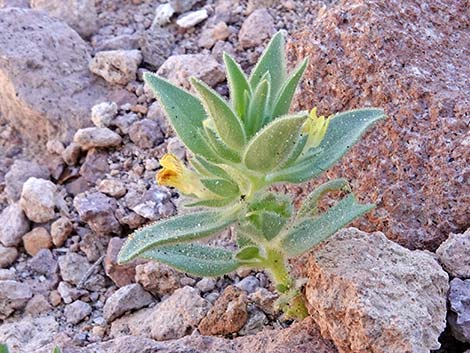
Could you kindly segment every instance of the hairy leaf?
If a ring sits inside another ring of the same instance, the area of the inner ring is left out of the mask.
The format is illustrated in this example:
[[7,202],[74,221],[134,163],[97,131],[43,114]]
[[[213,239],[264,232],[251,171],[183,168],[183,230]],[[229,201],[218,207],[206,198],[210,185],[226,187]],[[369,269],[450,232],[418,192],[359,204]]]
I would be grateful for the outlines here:
[[240,191],[237,185],[227,180],[223,179],[201,179],[202,184],[209,190],[213,193],[225,198],[230,198],[239,195]]
[[253,260],[259,258],[260,254],[260,249],[256,246],[246,246],[238,251],[235,255],[235,258],[240,261],[246,261]]
[[251,95],[251,89],[247,79],[244,73],[240,67],[230,55],[224,52],[223,57],[227,74],[227,80],[229,85],[230,91],[230,96],[233,108],[236,113],[243,121],[246,109],[246,105],[245,92]]
[[219,137],[216,132],[209,127],[205,126],[205,131],[207,138],[207,140],[212,149],[217,155],[223,159],[236,163],[240,162],[240,157],[238,153],[234,150],[228,147]]
[[249,106],[246,122],[245,124],[246,126],[247,137],[250,138],[261,128],[265,117],[266,111],[266,106],[268,102],[269,96],[269,89],[270,85],[268,80],[264,79],[260,83],[255,90]]
[[5,344],[1,344],[0,342],[0,353],[9,353],[8,346]]

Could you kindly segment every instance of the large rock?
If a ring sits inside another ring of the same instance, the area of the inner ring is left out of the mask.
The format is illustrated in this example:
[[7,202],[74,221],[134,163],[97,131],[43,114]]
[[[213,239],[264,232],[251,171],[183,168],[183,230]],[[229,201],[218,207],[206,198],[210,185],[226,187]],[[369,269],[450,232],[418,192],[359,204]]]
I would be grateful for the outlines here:
[[12,314],[15,310],[23,308],[27,303],[32,296],[31,288],[27,285],[13,280],[5,280],[0,282],[0,320],[3,320]]
[[24,183],[20,201],[20,205],[29,220],[38,223],[43,223],[52,220],[55,216],[55,208],[57,203],[58,193],[57,186],[48,180],[31,177]]
[[95,33],[98,29],[98,17],[95,5],[95,0],[31,0],[31,8],[45,11],[52,16],[57,18],[67,23],[71,27],[79,33],[82,37],[86,38]]
[[454,278],[450,283],[450,289],[448,294],[450,309],[448,316],[448,321],[454,336],[459,340],[463,342],[470,343],[470,280],[462,280],[458,278]]
[[462,278],[470,278],[470,227],[464,234],[450,234],[449,238],[444,242],[440,246],[436,251],[439,260],[445,270],[452,276]]
[[45,12],[14,8],[0,10],[0,93],[0,112],[3,117],[10,121],[35,148],[45,150],[47,139],[58,138],[63,141],[69,141],[76,129],[90,124],[89,112],[94,103],[105,100],[105,89],[95,84],[95,79],[88,69],[88,63],[91,58],[87,45],[77,33],[61,21],[50,17]]
[[21,241],[23,235],[28,232],[30,227],[29,222],[24,213],[21,207],[18,203],[16,203],[9,206],[3,210],[0,214],[0,243],[7,247],[14,246],[18,245]]
[[23,186],[23,185],[30,177],[34,177],[42,179],[49,179],[50,174],[46,167],[40,165],[36,163],[31,161],[19,160],[15,160],[7,174],[5,176],[5,189],[7,196],[10,201],[15,202],[19,200]]
[[317,247],[310,257],[306,272],[309,278],[306,290],[309,311],[320,327],[323,337],[331,339],[341,353],[383,353],[402,352],[425,353],[440,347],[439,336],[446,326],[446,295],[448,288],[448,276],[430,254],[420,251],[411,251],[387,239],[383,233],[378,232],[370,234],[360,231],[355,228],[348,228],[338,233],[328,241]]
[[239,40],[240,44],[244,49],[249,48],[260,46],[264,41],[270,38],[275,31],[274,21],[272,17],[266,9],[258,9],[248,16],[248,17],[243,23],[240,30],[239,35]]
[[[289,51],[293,63],[309,56],[309,65],[302,84],[297,109],[310,109],[316,104],[321,114],[331,114],[349,109],[370,106],[383,107],[389,118],[376,126],[325,176],[329,178],[341,176],[351,180],[354,191],[364,200],[377,203],[377,209],[354,223],[366,231],[381,230],[389,237],[410,248],[424,248],[435,250],[449,233],[461,233],[469,227],[470,191],[470,137],[468,127],[470,123],[470,87],[468,58],[470,54],[470,40],[468,6],[460,0],[451,0],[443,2],[414,0],[395,1],[369,0],[346,1],[342,0],[327,8],[304,30],[294,35]],[[311,10],[307,4],[303,10],[307,13]],[[305,189],[294,191],[309,192]]]

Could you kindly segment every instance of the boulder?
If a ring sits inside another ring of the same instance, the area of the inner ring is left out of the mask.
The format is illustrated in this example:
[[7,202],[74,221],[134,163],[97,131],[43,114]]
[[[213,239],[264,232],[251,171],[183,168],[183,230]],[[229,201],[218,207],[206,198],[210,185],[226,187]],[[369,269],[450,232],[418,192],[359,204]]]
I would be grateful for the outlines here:
[[20,201],[20,205],[24,212],[27,218],[36,223],[43,223],[52,220],[55,216],[55,208],[57,203],[58,193],[57,186],[48,180],[31,177],[24,183]]
[[16,246],[20,244],[24,234],[27,233],[30,227],[29,222],[24,213],[21,207],[17,202],[5,208],[0,214],[0,243],[7,247]]
[[42,179],[49,179],[50,174],[46,167],[40,165],[32,161],[20,160],[19,159],[14,161],[14,162],[5,176],[5,190],[7,194],[8,199],[12,202],[16,202],[20,199],[22,188],[23,190],[23,185],[30,177],[34,177]]
[[310,254],[307,269],[308,283],[306,287],[306,296],[310,314],[318,324],[324,337],[332,340],[340,353],[365,353],[372,352],[381,353],[404,352],[427,353],[440,347],[438,339],[446,326],[446,296],[448,288],[448,276],[431,255],[422,251],[411,251],[387,239],[383,233],[378,232],[369,234],[354,228],[348,228],[339,232],[329,240],[319,246]]
[[106,88],[96,84],[95,79],[88,69],[88,64],[91,59],[87,43],[73,30],[60,20],[50,17],[44,12],[15,8],[0,10],[0,88],[0,114],[16,128],[20,131],[25,142],[29,142],[32,148],[45,150],[47,140],[55,138],[68,143],[76,129],[90,124],[89,112],[94,103],[106,100]]
[[[409,248],[435,250],[450,233],[461,233],[469,227],[470,191],[470,136],[468,127],[470,123],[469,68],[470,44],[468,6],[460,0],[452,0],[444,2],[409,0],[404,1],[359,0],[353,1],[340,1],[322,10],[313,22],[292,37],[289,52],[292,65],[309,55],[309,64],[303,80],[295,109],[311,109],[317,104],[319,113],[326,115],[350,109],[372,106],[383,108],[389,118],[379,123],[333,168],[320,181],[340,176],[351,180],[354,192],[365,201],[377,203],[377,208],[352,224],[368,231],[381,230],[390,238]],[[316,13],[313,2],[306,5],[302,11]],[[306,194],[310,189],[293,187],[291,191]]]
[[466,279],[470,278],[470,227],[464,234],[450,234],[448,239],[440,245],[436,251],[439,261],[445,270],[452,276]]
[[450,289],[448,295],[450,310],[448,314],[448,321],[453,334],[458,340],[466,343],[470,343],[470,305],[469,307],[470,299],[470,280],[462,280],[458,278],[454,278],[450,283]]

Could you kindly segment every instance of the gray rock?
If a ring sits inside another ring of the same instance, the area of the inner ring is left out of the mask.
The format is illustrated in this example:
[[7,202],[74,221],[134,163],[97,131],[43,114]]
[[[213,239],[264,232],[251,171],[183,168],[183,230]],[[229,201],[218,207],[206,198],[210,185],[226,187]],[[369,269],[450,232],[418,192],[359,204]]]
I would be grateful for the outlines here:
[[72,166],[76,164],[77,164],[79,157],[80,159],[81,150],[80,145],[76,144],[77,143],[71,142],[65,149],[62,155],[62,158],[67,165]]
[[139,41],[141,37],[140,33],[136,33],[132,34],[124,34],[120,35],[112,36],[102,39],[95,44],[95,50],[98,51],[121,50],[130,50],[139,48]]
[[182,287],[182,281],[187,276],[164,264],[152,261],[150,261],[143,264],[140,264],[135,267],[135,280],[142,285],[144,289],[155,295],[161,296],[171,294],[177,289]]
[[216,281],[215,279],[206,277],[197,282],[196,287],[202,292],[209,292],[216,288]]
[[83,150],[87,150],[91,148],[101,147],[105,148],[118,146],[122,143],[122,138],[118,134],[107,128],[90,127],[77,130],[74,136],[74,142],[80,146]]
[[29,0],[0,0],[0,9],[4,8],[13,7],[24,8],[28,8],[30,7]]
[[192,28],[203,21],[208,18],[208,14],[206,9],[201,9],[203,10],[199,10],[186,13],[179,18],[176,22],[179,27],[186,29]]
[[110,51],[102,51],[97,53],[90,63],[89,67],[90,71],[103,78],[108,82],[114,84],[125,85],[131,81],[135,80],[137,69],[142,60],[142,53],[138,50],[114,50]]
[[15,275],[15,269],[16,268],[12,267],[9,269],[0,269],[0,281],[9,280],[14,280],[16,276]]
[[44,296],[40,294],[38,294],[33,296],[33,298],[29,300],[25,308],[25,312],[30,315],[34,317],[40,316],[50,310],[51,310],[52,307]]
[[190,10],[199,0],[170,0],[169,3],[175,11],[175,12],[179,13],[183,13]]
[[23,235],[28,232],[30,227],[29,222],[19,204],[20,203],[15,203],[5,208],[0,215],[0,241],[3,245],[7,247],[16,246],[20,243]]
[[203,81],[212,87],[225,80],[225,75],[221,65],[210,55],[202,54],[185,54],[183,55],[174,55],[168,58],[157,71],[157,74],[168,79],[168,80],[174,84],[188,89],[190,88],[189,77],[193,76]]
[[77,129],[90,124],[89,112],[95,101],[104,101],[107,91],[102,85],[96,84],[94,76],[87,70],[90,59],[88,45],[78,34],[62,21],[49,17],[45,12],[14,8],[0,11],[0,88],[0,112],[4,118],[20,131],[24,142],[30,144],[31,149],[44,151],[47,140],[56,138],[64,142],[70,142],[72,135]]
[[64,314],[66,319],[68,323],[76,324],[83,320],[89,315],[91,314],[92,310],[91,306],[88,304],[80,300],[77,300],[71,304],[65,306]]
[[10,266],[15,261],[18,256],[18,252],[16,248],[12,247],[5,247],[1,245],[0,246],[0,268],[5,268]]
[[20,205],[24,212],[27,218],[36,223],[43,223],[52,220],[55,216],[55,208],[57,203],[58,191],[55,184],[48,180],[31,177],[24,183],[20,201]]
[[56,273],[58,269],[58,265],[52,254],[52,252],[48,249],[42,249],[32,258],[28,261],[28,265],[31,270],[38,273],[46,275],[52,275]]
[[143,57],[143,61],[154,69],[158,69],[171,54],[175,44],[175,39],[172,33],[165,29],[153,26],[150,30],[145,31],[139,41],[139,43]]
[[121,316],[126,312],[136,310],[148,305],[153,302],[153,297],[149,293],[144,290],[140,284],[129,284],[129,285],[122,287],[111,296],[106,302],[103,309],[103,314],[105,319],[110,322]]
[[105,179],[100,182],[98,186],[98,190],[103,193],[115,198],[119,198],[125,195],[125,194],[127,190],[124,183],[123,182],[119,180],[109,179]]
[[98,234],[103,235],[114,233],[118,234],[120,231],[120,225],[114,214],[117,206],[115,199],[109,197],[99,192],[94,192],[92,193],[82,193],[76,196],[74,200],[74,206],[79,214],[80,215],[80,219],[88,224],[92,230]]
[[32,297],[32,293],[30,287],[26,284],[11,280],[0,281],[0,320],[4,320],[9,316],[16,310],[24,308],[28,301]]
[[73,231],[73,226],[70,220],[66,217],[61,217],[55,221],[51,225],[51,236],[53,244],[57,247],[61,247],[65,242],[68,237]]
[[[88,151],[85,160],[80,169],[80,175],[89,183],[96,183],[97,179],[103,179],[110,169],[108,161],[108,153],[100,149],[92,149]],[[85,190],[89,189],[89,187],[84,187]]]
[[163,26],[171,22],[171,18],[175,12],[175,11],[169,2],[164,4],[160,4],[156,9],[155,12],[155,16],[151,27],[154,28],[161,26]]
[[68,304],[84,295],[88,294],[89,293],[85,290],[76,288],[67,283],[68,282],[63,282],[63,281],[59,283],[57,290],[64,303]]
[[462,280],[458,278],[454,278],[450,283],[450,289],[448,295],[450,306],[450,310],[448,314],[448,321],[454,336],[459,340],[463,342],[470,343],[470,279]]
[[258,9],[251,13],[246,19],[243,23],[240,29],[239,36],[239,42],[243,49],[256,47],[261,45],[274,34],[275,30],[274,21],[272,17],[266,9]]
[[8,198],[11,202],[15,202],[19,200],[23,188],[23,184],[31,177],[34,177],[44,179],[49,179],[50,174],[46,167],[41,166],[34,162],[21,160],[16,160],[12,165],[9,170],[5,177],[5,190],[7,194]]
[[260,283],[258,279],[254,276],[249,276],[244,278],[239,282],[235,284],[235,286],[243,290],[249,294],[254,292],[260,287]]
[[91,266],[88,261],[85,257],[73,252],[68,252],[67,254],[59,257],[58,262],[60,270],[61,275],[63,280],[73,284],[77,285]]
[[436,252],[440,262],[444,269],[452,276],[462,278],[470,278],[470,228],[464,234],[453,234],[451,233],[448,239],[440,245]]
[[82,37],[87,38],[94,34],[99,29],[98,24],[98,17],[94,0],[31,0],[31,8],[44,11],[50,15],[59,19],[67,23],[71,27],[79,33]]
[[108,127],[116,116],[118,112],[118,105],[114,102],[102,102],[92,107],[91,115],[91,119],[96,127]]
[[164,138],[163,134],[160,129],[158,123],[153,120],[147,119],[142,119],[132,124],[129,129],[129,136],[132,142],[141,148],[145,149],[147,148],[151,148],[163,142]]

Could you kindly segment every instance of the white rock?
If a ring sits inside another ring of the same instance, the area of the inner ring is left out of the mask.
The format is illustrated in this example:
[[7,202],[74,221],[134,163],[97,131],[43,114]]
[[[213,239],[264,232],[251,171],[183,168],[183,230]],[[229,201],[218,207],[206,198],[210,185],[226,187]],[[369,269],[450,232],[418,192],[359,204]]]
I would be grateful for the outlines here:
[[0,215],[0,243],[7,247],[16,246],[21,242],[22,236],[28,232],[30,227],[29,222],[24,213],[19,203],[14,203],[4,209]]
[[161,4],[156,8],[155,12],[155,16],[154,20],[152,24],[152,27],[159,26],[163,26],[171,22],[171,18],[175,12],[175,11],[171,5],[171,4],[167,3],[165,4]]
[[127,190],[123,182],[122,182],[118,180],[109,179],[105,179],[100,182],[98,186],[98,190],[103,193],[116,198],[122,197],[126,192]]
[[114,102],[102,102],[92,107],[91,115],[91,119],[96,127],[108,127],[116,116],[118,112],[118,105]]
[[446,271],[453,276],[465,279],[470,278],[470,228],[464,234],[450,234],[449,238],[440,245],[436,252],[440,262]]
[[183,28],[187,29],[195,26],[199,23],[205,20],[208,16],[207,10],[204,9],[196,11],[190,12],[186,14],[181,17],[176,21],[177,25]]
[[9,316],[16,310],[24,308],[28,301],[32,296],[32,292],[28,285],[16,281],[10,280],[0,281],[0,320],[4,320]]
[[104,318],[109,322],[121,316],[127,311],[136,310],[148,305],[154,301],[152,295],[145,291],[140,284],[129,284],[129,285],[122,287],[110,297],[109,297],[104,306],[103,311]]
[[13,247],[5,247],[1,245],[0,246],[0,268],[4,268],[8,267],[15,261],[18,256],[18,251]]
[[115,84],[124,85],[136,79],[136,74],[138,67],[142,60],[142,55],[140,50],[113,50],[109,51],[102,51],[97,53],[90,63],[89,67],[90,71],[103,78],[110,83]]
[[199,0],[169,0],[169,4],[174,8],[177,13],[182,13],[190,10]]
[[76,324],[78,323],[87,317],[92,311],[92,309],[90,305],[80,300],[78,300],[74,302],[73,303],[66,306],[64,312],[65,317],[68,323]]
[[20,204],[27,218],[36,223],[43,223],[52,220],[55,216],[55,208],[57,204],[58,191],[55,184],[48,180],[31,177],[24,183],[22,193],[21,192]]
[[107,128],[90,127],[92,128],[86,128],[80,129],[75,133],[74,138],[74,142],[78,144],[83,150],[87,150],[91,148],[102,147],[102,148],[111,147],[117,146],[121,144],[122,138],[117,133]]

